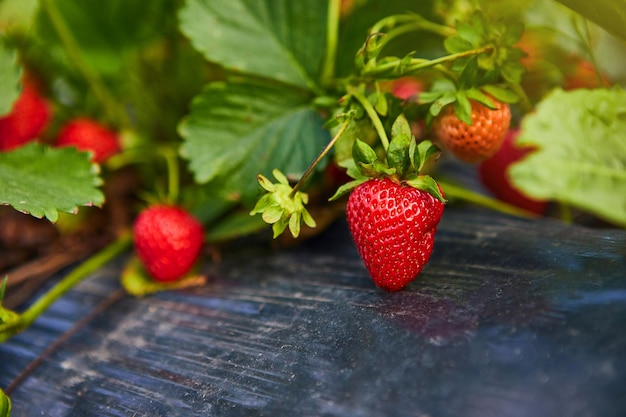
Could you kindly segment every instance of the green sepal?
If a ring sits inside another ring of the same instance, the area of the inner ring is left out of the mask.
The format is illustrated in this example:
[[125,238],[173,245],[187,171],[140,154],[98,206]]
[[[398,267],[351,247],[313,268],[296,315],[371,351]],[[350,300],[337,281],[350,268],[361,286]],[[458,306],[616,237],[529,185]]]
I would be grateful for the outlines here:
[[465,91],[467,97],[472,100],[476,101],[484,105],[488,108],[492,110],[498,109],[494,102],[489,96],[484,93],[479,89],[475,88],[472,88]]
[[19,314],[2,306],[2,301],[4,297],[6,290],[8,279],[5,275],[0,286],[0,343],[5,341],[22,330],[22,326],[19,324],[20,318]]
[[300,230],[300,226],[302,219],[309,227],[316,227],[315,222],[304,206],[308,203],[308,194],[298,191],[294,193],[294,191],[285,175],[277,169],[273,169],[273,175],[279,183],[271,183],[271,181],[262,175],[258,175],[258,180],[262,187],[269,192],[260,198],[250,213],[250,215],[261,214],[262,218],[266,223],[271,224],[275,239],[289,227],[290,231],[294,237],[298,237]]
[[406,181],[405,182],[406,184],[414,188],[424,191],[428,192],[440,201],[445,204],[447,201],[440,190],[438,185],[435,180],[431,176],[427,175],[421,175],[417,177]]
[[187,288],[204,285],[206,282],[206,277],[201,275],[190,274],[175,281],[169,282],[161,282],[153,279],[146,270],[141,261],[137,256],[132,256],[125,265],[120,276],[120,283],[127,293],[135,297],[143,297],[157,292]]
[[517,102],[521,99],[516,93],[507,87],[491,84],[480,87],[480,88],[496,99],[502,102],[512,104]]
[[371,146],[357,138],[354,143],[352,151],[353,158],[357,166],[362,165],[370,165],[377,161],[377,154]]
[[468,125],[472,125],[471,112],[471,104],[465,92],[466,91],[458,91],[456,95],[456,100],[454,103],[454,109],[456,114],[459,119]]
[[412,133],[410,125],[403,113],[401,113],[394,122],[392,126],[391,133],[393,137],[400,135],[405,135],[411,137]]
[[401,132],[401,134],[394,136],[391,141],[387,150],[387,163],[388,167],[395,170],[395,174],[402,178],[411,165],[410,147],[412,139],[412,134],[411,137]]
[[411,163],[417,173],[422,172],[421,171],[428,160],[440,154],[440,149],[429,140],[425,140],[417,144],[413,144],[411,152]]
[[371,179],[367,177],[363,177],[349,182],[344,184],[338,188],[334,195],[329,198],[329,201],[334,201],[340,198],[346,194],[350,192],[355,188]]
[[8,395],[6,395],[0,388],[0,417],[9,417],[11,413],[12,408],[12,404],[10,399]]

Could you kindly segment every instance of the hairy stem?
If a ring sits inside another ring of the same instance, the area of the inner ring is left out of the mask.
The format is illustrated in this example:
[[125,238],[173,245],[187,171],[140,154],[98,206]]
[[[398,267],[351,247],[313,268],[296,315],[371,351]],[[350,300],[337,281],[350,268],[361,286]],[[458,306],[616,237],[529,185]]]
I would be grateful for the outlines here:
[[28,327],[56,301],[60,297],[88,276],[119,255],[129,248],[132,242],[132,236],[129,232],[122,235],[109,245],[78,266],[40,298],[25,311],[20,315],[18,320],[5,323],[0,326],[0,334],[10,331],[16,333]]
[[379,136],[384,149],[386,151],[389,145],[389,141],[388,137],[381,120],[378,114],[373,106],[365,96],[359,89],[352,87],[348,87],[347,92],[356,99],[362,106],[368,115],[372,122]]
[[309,166],[303,175],[295,185],[290,193],[291,197],[295,196],[296,193],[302,186],[308,178],[315,168],[328,153],[338,140],[343,134],[347,128],[351,121],[351,118],[344,122],[340,129],[337,133]]

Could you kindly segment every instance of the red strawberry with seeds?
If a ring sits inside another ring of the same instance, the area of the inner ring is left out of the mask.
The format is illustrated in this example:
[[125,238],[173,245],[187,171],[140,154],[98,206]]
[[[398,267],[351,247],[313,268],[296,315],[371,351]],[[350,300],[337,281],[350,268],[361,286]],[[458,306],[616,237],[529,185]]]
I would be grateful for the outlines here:
[[93,154],[92,161],[99,163],[103,162],[120,151],[119,136],[113,131],[94,120],[87,118],[78,118],[70,121],[64,125],[59,134],[56,145],[60,147],[73,146],[82,151],[91,151]]
[[349,226],[358,250],[375,284],[388,291],[399,291],[416,278],[430,258],[433,249],[435,232],[443,212],[444,203],[428,192],[396,182],[389,178],[374,178],[363,183],[353,190],[348,200],[346,213]]
[[8,151],[21,146],[37,138],[46,128],[51,118],[51,108],[46,99],[42,97],[34,85],[26,81],[23,86],[22,92],[14,104],[11,112],[0,119],[0,151]]
[[152,277],[158,281],[166,282],[178,280],[190,271],[200,255],[204,242],[204,230],[202,224],[188,212],[182,208],[176,206],[161,204],[157,204],[146,209],[139,214],[133,226],[133,234],[135,251]]
[[468,163],[477,163],[495,154],[500,147],[509,128],[511,118],[510,105],[491,98],[497,108],[493,110],[478,101],[471,100],[471,125],[466,124],[456,115],[455,106],[450,104],[444,107],[435,120],[433,126],[435,134],[444,145],[459,159]]

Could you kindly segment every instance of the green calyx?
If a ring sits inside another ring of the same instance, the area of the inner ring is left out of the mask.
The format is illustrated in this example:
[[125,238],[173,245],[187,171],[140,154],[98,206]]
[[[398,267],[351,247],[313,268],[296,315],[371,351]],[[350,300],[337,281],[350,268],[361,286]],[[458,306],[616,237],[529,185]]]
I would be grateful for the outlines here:
[[276,169],[272,172],[275,179],[279,182],[273,183],[265,176],[258,174],[259,185],[268,192],[264,196],[260,198],[249,215],[261,214],[264,221],[272,226],[274,238],[278,236],[288,227],[293,237],[299,237],[302,220],[308,226],[313,228],[317,224],[305,207],[308,202],[308,194],[300,191],[296,191],[291,187],[287,178],[283,173]]
[[410,126],[404,115],[401,114],[393,123],[391,131],[392,138],[387,149],[385,161],[381,161],[373,148],[363,141],[356,139],[353,146],[353,162],[347,167],[347,174],[355,179],[340,187],[330,200],[336,200],[361,184],[373,178],[389,178],[398,183],[402,183],[430,193],[442,202],[446,202],[436,182],[431,176],[421,174],[426,162],[432,158],[439,156],[440,151],[431,141],[425,140],[418,143],[411,131]]

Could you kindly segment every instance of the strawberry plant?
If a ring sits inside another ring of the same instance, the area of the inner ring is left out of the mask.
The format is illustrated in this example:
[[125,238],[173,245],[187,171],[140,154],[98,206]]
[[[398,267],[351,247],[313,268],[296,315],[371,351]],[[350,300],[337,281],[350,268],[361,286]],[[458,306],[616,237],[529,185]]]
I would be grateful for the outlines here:
[[[436,246],[436,228],[445,204],[470,203],[522,217],[536,215],[473,189],[465,178],[451,175],[440,161],[457,164],[476,174],[479,162],[497,153],[510,127],[521,127],[513,146],[531,146],[534,153],[510,165],[503,174],[523,194],[560,207],[555,213],[582,213],[616,227],[626,226],[626,152],[621,135],[624,130],[624,62],[601,41],[608,38],[626,39],[624,14],[614,12],[618,1],[607,1],[591,10],[586,2],[571,0],[534,4],[515,0],[505,7],[494,1],[310,0],[155,0],[147,8],[144,1],[5,0],[0,6],[0,143],[20,143],[0,148],[0,204],[61,227],[71,213],[86,230],[99,223],[104,244],[92,248],[90,256],[31,308],[19,314],[0,308],[0,341],[24,329],[65,291],[121,252],[135,251],[121,277],[125,288],[134,295],[206,282],[189,271],[202,262],[202,244],[215,245],[265,230],[271,223],[274,237],[283,241],[316,233],[346,212],[356,245],[376,285],[388,290],[400,290],[420,274]],[[177,268],[153,268],[150,259],[162,257],[169,230],[148,226],[154,243],[141,226],[145,206],[175,208],[185,215],[190,248]],[[5,131],[16,111],[24,111],[20,124],[33,130],[16,140]],[[20,103],[32,91],[24,79],[36,85],[41,110]],[[591,63],[579,71],[559,70],[572,61]],[[597,76],[597,83],[582,84],[567,75]],[[11,270],[7,267],[7,292],[12,291]],[[551,36],[527,36],[545,28]],[[369,204],[374,198],[386,207],[378,209]],[[58,227],[61,238],[70,228]],[[75,120],[89,121],[78,128]],[[372,224],[381,230],[365,231]]]

